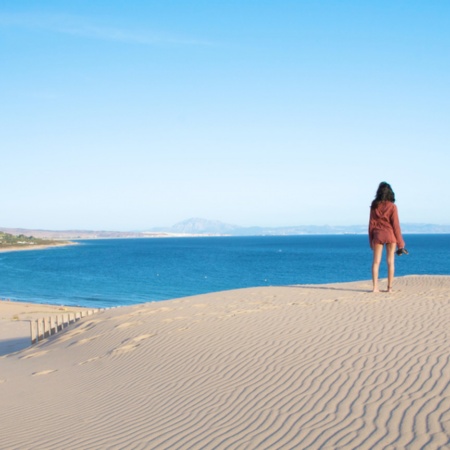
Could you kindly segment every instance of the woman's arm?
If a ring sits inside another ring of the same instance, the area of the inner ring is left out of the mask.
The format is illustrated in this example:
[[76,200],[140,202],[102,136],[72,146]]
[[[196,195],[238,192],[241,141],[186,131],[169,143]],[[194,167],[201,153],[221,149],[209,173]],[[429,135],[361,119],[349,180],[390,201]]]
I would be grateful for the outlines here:
[[370,213],[368,230],[369,244],[371,249],[372,249],[373,231],[373,212],[371,208]]
[[391,218],[391,223],[396,240],[398,248],[403,248],[405,247],[405,243],[402,236],[400,225],[397,208],[395,204],[393,204],[393,210]]

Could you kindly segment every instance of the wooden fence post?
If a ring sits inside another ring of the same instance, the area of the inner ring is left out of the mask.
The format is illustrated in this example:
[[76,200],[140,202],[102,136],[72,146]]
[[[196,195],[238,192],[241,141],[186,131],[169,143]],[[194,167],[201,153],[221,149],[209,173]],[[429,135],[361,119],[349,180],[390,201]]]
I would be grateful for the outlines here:
[[36,325],[36,322],[32,320],[30,320],[30,327],[31,343],[32,345],[36,343],[37,343]]
[[41,339],[42,325],[42,319],[38,319],[36,322],[37,328],[37,341],[38,343]]
[[31,345],[35,344],[52,335],[53,335],[62,330],[69,325],[78,321],[84,317],[92,315],[106,310],[106,308],[100,308],[102,309],[85,310],[76,312],[41,318],[40,319],[30,320],[30,327]]
[[52,316],[50,318],[50,335],[52,335],[56,334],[57,330],[55,322],[55,318],[56,317]]

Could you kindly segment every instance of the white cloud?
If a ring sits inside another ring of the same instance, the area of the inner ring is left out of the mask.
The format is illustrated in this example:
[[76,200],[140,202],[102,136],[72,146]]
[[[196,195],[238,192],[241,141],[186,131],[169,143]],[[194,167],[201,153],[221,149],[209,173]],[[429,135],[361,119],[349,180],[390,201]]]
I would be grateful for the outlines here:
[[140,30],[136,31],[123,28],[106,26],[96,24],[84,17],[61,14],[0,14],[0,27],[11,27],[50,31],[51,32],[70,35],[90,39],[119,42],[131,44],[146,45],[173,45],[196,46],[210,46],[214,44],[208,41],[147,30]]

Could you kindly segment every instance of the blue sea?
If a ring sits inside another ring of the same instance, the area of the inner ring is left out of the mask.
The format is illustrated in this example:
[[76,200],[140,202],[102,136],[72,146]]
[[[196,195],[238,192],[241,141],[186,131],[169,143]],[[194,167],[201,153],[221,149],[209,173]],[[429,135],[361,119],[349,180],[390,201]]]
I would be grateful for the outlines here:
[[[107,307],[170,299],[192,295],[246,287],[343,282],[371,279],[371,253],[366,235],[304,235],[299,236],[227,237],[128,239],[96,240],[77,241],[79,245],[31,251],[0,253],[0,298],[21,301],[93,307]],[[404,235],[410,254],[396,258],[396,276],[415,274],[450,275],[450,234],[416,235]],[[386,266],[383,259],[379,277],[386,277]]]

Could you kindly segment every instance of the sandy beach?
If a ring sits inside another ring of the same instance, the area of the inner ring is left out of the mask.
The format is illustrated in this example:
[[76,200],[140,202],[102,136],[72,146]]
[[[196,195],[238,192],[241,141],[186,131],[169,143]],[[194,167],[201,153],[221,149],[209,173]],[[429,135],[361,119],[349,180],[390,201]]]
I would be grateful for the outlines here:
[[0,248],[0,253],[12,252],[23,251],[44,250],[47,249],[56,248],[75,245],[79,245],[79,243],[75,242],[60,242],[62,243],[58,243],[39,245],[14,246],[4,247]]
[[[85,318],[37,345],[0,357],[0,448],[11,449],[309,449],[450,449],[450,276],[408,276],[395,279],[395,292],[372,294],[370,281],[323,285],[250,288],[107,310]],[[9,302],[0,302],[1,327],[5,330],[2,340],[8,340],[6,323],[19,314]]]

